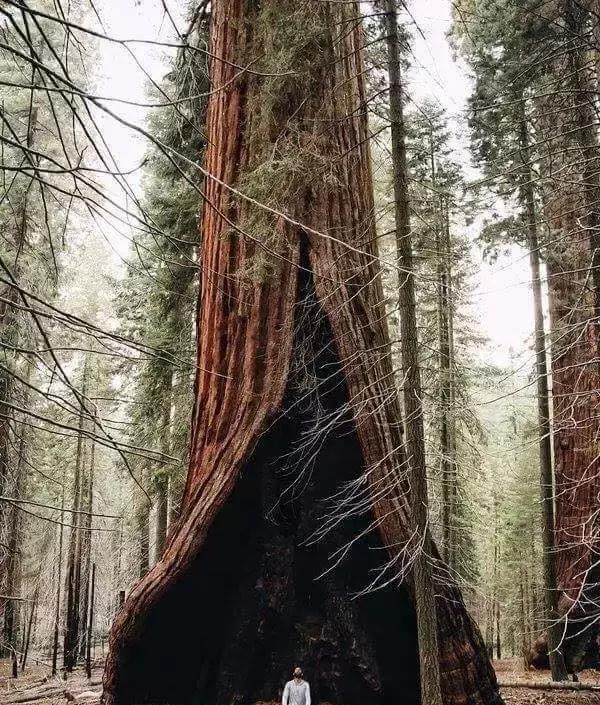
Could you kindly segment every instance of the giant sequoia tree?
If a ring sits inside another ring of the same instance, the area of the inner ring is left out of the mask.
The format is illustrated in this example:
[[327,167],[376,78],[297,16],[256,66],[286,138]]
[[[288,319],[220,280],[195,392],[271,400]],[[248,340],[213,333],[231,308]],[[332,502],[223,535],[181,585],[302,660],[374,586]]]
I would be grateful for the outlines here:
[[[291,0],[218,0],[212,4],[211,75],[213,90],[208,107],[205,200],[202,221],[202,281],[198,325],[198,362],[189,468],[180,517],[161,559],[131,593],[114,624],[105,675],[106,703],[252,702],[273,698],[293,663],[299,660],[310,675],[317,700],[339,703],[418,703],[418,664],[412,588],[399,584],[409,557],[417,550],[404,459],[400,413],[391,365],[376,246],[357,3],[295,2]],[[446,704],[500,703],[496,682],[478,632],[456,588],[440,581],[436,589],[440,660]],[[430,557],[436,575],[443,573],[434,557]]]
[[536,120],[542,149],[541,162],[545,217],[551,240],[548,259],[548,283],[552,332],[551,353],[553,387],[557,565],[560,613],[566,618],[567,657],[573,668],[580,667],[589,655],[596,664],[599,660],[597,647],[600,587],[600,532],[598,518],[600,507],[600,420],[598,413],[600,391],[598,305],[600,266],[598,255],[600,224],[600,162],[598,158],[597,118],[596,111],[597,89],[592,69],[592,54],[586,46],[591,28],[597,20],[586,11],[585,4],[564,0],[547,4],[543,17],[555,34],[553,59],[536,103]]
[[[600,440],[598,351],[599,233],[600,172],[596,123],[597,76],[594,72],[593,30],[596,18],[586,3],[555,0],[545,3],[542,12],[537,2],[493,3],[469,26],[464,48],[477,76],[472,125],[479,156],[501,195],[518,198],[519,210],[513,220],[500,222],[489,232],[527,245],[534,264],[534,285],[539,289],[539,256],[544,257],[547,269],[551,331],[550,352],[552,375],[552,439],[548,439],[550,413],[545,398],[540,416],[540,439],[542,446],[542,488],[544,513],[545,585],[550,604],[545,625],[555,622],[555,635],[540,635],[528,659],[538,667],[548,662],[548,643],[561,643],[569,667],[579,668],[589,655],[597,659],[598,609],[598,512],[600,504]],[[546,395],[542,301],[538,290],[536,343],[540,398]],[[551,471],[550,441],[553,446],[554,478]],[[469,0],[465,0],[462,10],[469,10]]]

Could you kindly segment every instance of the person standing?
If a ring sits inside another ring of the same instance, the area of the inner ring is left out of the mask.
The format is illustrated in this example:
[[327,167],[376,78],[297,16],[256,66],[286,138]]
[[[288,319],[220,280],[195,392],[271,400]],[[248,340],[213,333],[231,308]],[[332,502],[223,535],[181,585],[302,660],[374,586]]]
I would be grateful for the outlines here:
[[283,693],[282,700],[282,705],[311,705],[311,700],[309,683],[303,679],[303,674],[301,668],[296,667],[293,672],[293,679],[286,683]]

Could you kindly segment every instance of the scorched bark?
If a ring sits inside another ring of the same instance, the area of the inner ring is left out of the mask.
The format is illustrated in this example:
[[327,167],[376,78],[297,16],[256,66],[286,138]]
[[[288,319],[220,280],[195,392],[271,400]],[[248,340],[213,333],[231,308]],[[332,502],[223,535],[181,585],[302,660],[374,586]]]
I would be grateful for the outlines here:
[[[399,560],[414,531],[403,464],[401,419],[391,362],[377,251],[361,51],[363,40],[357,3],[292,2],[288,0],[217,0],[212,4],[211,65],[212,92],[208,106],[201,264],[203,273],[198,322],[198,364],[189,469],[179,522],[169,538],[162,558],[132,591],[113,625],[104,681],[106,705],[141,703],[246,703],[273,698],[297,659],[302,661],[318,701],[350,704],[418,703],[418,663],[411,592],[394,581],[369,596],[353,599],[388,559]],[[436,589],[442,680],[446,705],[487,705],[501,702],[482,640],[456,588],[440,582]],[[338,523],[330,498],[337,494],[338,504],[352,486],[365,504]],[[290,217],[269,214],[229,189],[236,187]],[[331,570],[334,557],[355,539],[339,567]],[[275,54],[279,66],[259,61]],[[329,530],[313,541],[330,516]],[[310,446],[310,428],[319,440]]]

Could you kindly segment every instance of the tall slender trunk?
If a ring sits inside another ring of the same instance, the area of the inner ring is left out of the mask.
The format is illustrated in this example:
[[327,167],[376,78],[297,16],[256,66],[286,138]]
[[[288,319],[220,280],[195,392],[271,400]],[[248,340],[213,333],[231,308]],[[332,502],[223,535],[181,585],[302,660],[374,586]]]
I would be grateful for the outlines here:
[[63,560],[64,518],[65,512],[66,478],[66,472],[63,469],[61,487],[61,501],[60,524],[58,528],[58,546],[56,564],[57,562],[57,572],[55,604],[54,609],[53,641],[52,656],[52,668],[51,672],[53,676],[57,674],[58,654],[60,629],[61,607],[61,595],[63,575],[62,576]]
[[[7,562],[5,585],[6,594],[10,596],[17,596],[20,591],[21,583],[22,561],[21,551],[22,545],[22,513],[19,505],[14,504],[10,507],[9,516]],[[1,652],[6,656],[15,649],[19,630],[19,609],[14,600],[6,600],[4,612],[3,637],[3,648]],[[16,463],[13,496],[18,499],[24,497],[26,493],[27,475],[25,460],[27,428],[25,424],[20,424],[19,450]],[[25,400],[26,407],[28,394]]]
[[539,454],[542,531],[542,554],[545,600],[545,615],[548,631],[548,650],[552,679],[556,681],[566,680],[567,673],[562,650],[562,628],[559,620],[558,601],[558,587],[555,555],[554,478],[552,455],[552,438],[546,342],[540,260],[540,249],[531,163],[530,145],[524,105],[521,105],[522,114],[520,125],[520,145],[523,175],[521,198],[525,203],[527,228],[527,244],[531,273],[531,283],[533,295],[535,352],[536,360],[538,440]]
[[35,619],[38,604],[39,584],[39,575],[38,580],[31,605],[29,616],[25,633],[24,634],[23,644],[21,660],[21,671],[24,672],[26,667],[32,635],[33,626]]
[[527,620],[525,590],[525,578],[523,574],[523,570],[521,565],[519,572],[519,623],[521,635],[521,654],[526,671],[529,667],[529,646]]
[[496,643],[496,656],[499,661],[502,657],[502,651],[501,647],[502,641],[500,623],[501,625],[500,616],[500,602],[497,596],[495,610]]
[[[13,419],[12,409],[9,405],[13,384],[12,378],[7,370],[0,370],[0,493],[5,496],[10,485],[11,476],[10,467],[10,432]],[[10,508],[3,503],[0,503],[0,532],[7,528],[9,521]],[[5,574],[5,570],[2,570],[3,575],[0,579],[0,587],[4,592],[6,589],[6,585],[2,578]]]
[[[184,395],[188,388],[189,384],[189,375],[184,371],[175,371],[173,378],[173,416],[172,425],[173,429],[172,434],[175,439],[179,429],[186,427],[189,417],[189,409],[180,401],[179,397]],[[182,466],[177,466],[170,475],[169,482],[169,500],[168,504],[169,510],[168,523],[169,527],[174,525],[179,515],[181,507],[181,499],[185,477],[184,469],[185,465],[185,455],[182,459]],[[180,452],[179,448],[176,449]]]
[[87,603],[89,607],[87,620],[86,623],[86,629],[87,633],[86,638],[86,652],[85,656],[86,664],[86,673],[89,680],[91,678],[92,662],[92,648],[94,621],[95,592],[96,580],[96,564],[94,563],[92,567],[88,585],[88,599]]
[[112,552],[115,558],[112,568],[113,568],[112,577],[112,585],[111,589],[112,593],[115,597],[113,604],[115,607],[120,606],[118,596],[120,592],[122,577],[123,543],[123,517],[119,517],[117,527],[113,535],[113,550]]
[[[8,366],[0,372],[0,494],[5,495],[10,481],[10,436],[14,421],[13,409],[10,403],[15,385]],[[19,297],[16,287],[4,285],[0,299],[0,330],[5,341],[14,346],[18,345],[20,334],[20,312],[14,307]],[[12,264],[12,272],[17,280],[21,269],[21,254],[27,241],[30,225],[30,193],[35,180],[31,177],[15,215],[16,229],[11,243],[14,250],[14,256]],[[32,88],[27,122],[26,148],[33,151],[38,119],[38,108],[34,103],[34,92]],[[0,533],[9,520],[6,514],[6,505],[0,502]],[[35,83],[36,70],[34,66],[31,77],[32,87]],[[4,589],[2,580],[0,576],[0,588]],[[10,232],[5,235],[10,243]]]
[[[83,433],[86,421],[85,410],[82,404],[79,416],[79,427],[73,480],[71,524],[69,538],[66,573],[66,594],[67,600],[64,642],[63,664],[65,672],[71,672],[76,664],[81,625],[80,620],[81,596],[82,542],[82,531],[80,527],[82,503],[84,473],[86,454],[86,445]],[[82,385],[82,394],[85,399],[88,386],[89,368],[87,358],[84,363]]]
[[410,492],[411,508],[419,539],[413,564],[414,595],[416,610],[420,663],[421,697],[427,705],[442,705],[438,638],[435,593],[431,563],[433,553],[429,529],[427,473],[425,451],[422,395],[418,337],[416,316],[415,275],[412,249],[402,97],[397,10],[395,0],[385,0],[389,82],[389,95],[395,211],[396,240],[400,282],[399,301],[401,332],[401,348],[404,380],[403,384],[407,459],[410,475]]
[[[169,473],[161,465],[154,479],[154,492],[156,504],[155,543],[155,560],[159,561],[163,553],[167,535],[169,515]],[[162,401],[164,406],[161,433],[161,452],[168,456],[171,449],[172,406],[173,384],[173,373],[170,371],[164,387],[165,397]]]
[[95,464],[95,443],[93,439],[90,443],[90,458],[85,479],[85,492],[82,503],[82,507],[85,513],[80,516],[80,520],[82,528],[81,535],[81,573],[80,584],[85,587],[80,605],[79,622],[82,626],[79,644],[79,659],[85,658],[86,650],[88,603],[88,593],[92,548],[92,533],[91,529],[92,523]]
[[[137,487],[136,494],[136,510],[135,514],[136,536],[138,560],[138,572],[140,579],[150,570],[150,512],[151,506],[147,496]],[[142,483],[145,473],[142,473]]]
[[436,231],[437,279],[438,298],[439,370],[440,456],[442,487],[442,530],[445,560],[453,572],[457,567],[457,533],[455,525],[457,520],[457,498],[456,441],[454,391],[454,353],[452,319],[451,279],[452,275],[449,212],[447,198],[439,196],[440,222]]

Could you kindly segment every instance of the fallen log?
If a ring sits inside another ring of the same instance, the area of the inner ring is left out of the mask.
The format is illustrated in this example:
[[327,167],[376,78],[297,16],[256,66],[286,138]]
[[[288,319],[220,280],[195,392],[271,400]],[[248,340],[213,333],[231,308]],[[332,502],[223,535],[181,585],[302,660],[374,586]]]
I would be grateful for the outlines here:
[[[10,697],[2,698],[2,705],[18,705],[48,698],[63,696],[68,698],[65,693],[72,694],[76,699],[80,693],[89,692],[90,688],[101,685],[101,679],[87,681],[85,680],[78,684],[71,682],[68,684],[71,686],[69,690],[65,689],[65,682],[44,687],[39,687],[21,690],[16,697]],[[76,685],[77,688],[72,687]]]
[[33,702],[48,698],[60,696],[64,693],[64,690],[60,689],[50,691],[46,691],[42,693],[31,693],[23,692],[23,694],[15,698],[3,698],[2,701],[3,705],[14,705]]
[[53,682],[55,683],[38,686],[27,687],[22,689],[14,690],[4,698],[2,702],[5,703],[15,700],[22,697],[35,696],[41,696],[46,693],[63,692],[66,682],[60,683]]
[[500,688],[522,688],[544,690],[568,690],[600,692],[600,685],[594,684],[589,684],[578,682],[563,681],[559,682],[547,682],[543,683],[539,682],[525,682],[513,681],[511,682],[499,682]]
[[95,691],[88,690],[82,692],[74,693],[69,691],[65,691],[65,696],[69,700],[75,703],[80,703],[84,702],[86,703],[99,702],[102,695],[102,689]]

